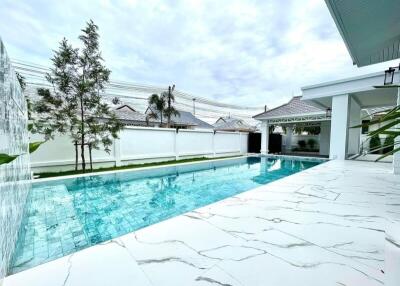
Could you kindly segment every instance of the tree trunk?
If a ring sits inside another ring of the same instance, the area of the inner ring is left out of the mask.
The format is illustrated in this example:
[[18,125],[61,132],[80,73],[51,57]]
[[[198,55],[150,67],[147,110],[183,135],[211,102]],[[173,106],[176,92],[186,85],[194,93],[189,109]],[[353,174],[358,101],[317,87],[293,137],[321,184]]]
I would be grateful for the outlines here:
[[90,162],[90,170],[93,171],[92,158],[92,146],[89,142],[88,148],[89,146],[89,150]]
[[78,143],[79,142],[75,141],[75,171],[79,170],[78,169]]
[[85,173],[85,160],[84,149],[85,143],[84,118],[83,100],[82,96],[80,99],[81,117],[81,150],[82,168],[82,172]]

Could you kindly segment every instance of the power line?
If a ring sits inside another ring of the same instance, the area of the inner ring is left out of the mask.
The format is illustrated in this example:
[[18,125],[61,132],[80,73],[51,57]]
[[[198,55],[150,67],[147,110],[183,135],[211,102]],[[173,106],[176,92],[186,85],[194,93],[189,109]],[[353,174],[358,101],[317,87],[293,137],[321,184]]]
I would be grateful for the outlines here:
[[[215,120],[222,116],[230,116],[246,120],[250,123],[254,123],[252,116],[264,110],[264,107],[253,107],[241,106],[213,101],[206,98],[195,96],[185,92],[175,90],[174,94],[176,99],[175,104],[178,110],[193,112],[195,107],[197,117],[210,119],[206,121]],[[160,93],[166,90],[164,87],[141,84],[136,84],[130,82],[111,80],[105,89],[104,97],[111,99],[118,96],[122,101],[134,105],[137,109],[140,105],[144,110],[147,106],[147,100],[149,95],[155,93]],[[49,68],[42,65],[19,60],[12,60],[15,70],[26,78],[27,85],[26,92],[29,96],[36,96],[37,92],[37,88],[53,88],[47,81],[45,77],[50,70]],[[196,105],[193,104],[195,99]]]

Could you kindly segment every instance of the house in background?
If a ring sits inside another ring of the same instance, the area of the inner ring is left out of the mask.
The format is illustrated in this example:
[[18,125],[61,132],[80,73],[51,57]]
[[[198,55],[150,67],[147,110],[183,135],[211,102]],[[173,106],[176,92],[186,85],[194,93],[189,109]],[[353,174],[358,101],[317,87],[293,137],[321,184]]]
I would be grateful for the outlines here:
[[155,120],[156,119],[148,118],[146,120],[146,115],[142,113],[137,111],[132,107],[129,105],[125,104],[116,108],[114,111],[117,117],[124,125],[129,126],[142,126],[155,127],[159,126],[159,121]]
[[[179,115],[175,115],[171,116],[171,128],[186,129],[213,129],[214,127],[206,122],[194,116],[191,112],[179,110],[178,109]],[[154,113],[152,114],[157,114],[158,118],[156,119],[152,119],[154,122],[154,120],[158,122],[158,126],[162,124],[161,123],[159,112],[156,110],[151,106],[150,106],[146,109],[145,114],[145,119],[149,114]],[[164,126],[167,122],[167,117],[163,116],[163,124]]]
[[252,132],[256,131],[256,127],[248,124],[244,121],[245,120],[229,117],[221,117],[215,122],[213,126],[215,130],[220,131],[229,131],[234,132],[238,131],[243,132]]

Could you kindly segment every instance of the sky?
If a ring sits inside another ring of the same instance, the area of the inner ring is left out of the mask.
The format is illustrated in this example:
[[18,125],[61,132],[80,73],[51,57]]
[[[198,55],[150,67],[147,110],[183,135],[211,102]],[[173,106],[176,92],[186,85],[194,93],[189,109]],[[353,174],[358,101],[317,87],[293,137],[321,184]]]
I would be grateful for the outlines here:
[[261,0],[257,1],[243,0],[164,0],[71,0],[67,1],[23,0],[0,0],[0,35],[11,58],[43,65],[50,66],[50,59],[60,40],[65,37],[75,45],[79,46],[78,35],[90,18],[99,26],[100,42],[103,57],[112,73],[110,79],[161,86],[176,85],[177,89],[191,94],[226,103],[248,106],[267,106],[271,108],[286,102],[294,95],[300,95],[302,86],[324,82],[386,69],[391,63],[380,64],[362,68],[353,66],[350,56],[323,0]]

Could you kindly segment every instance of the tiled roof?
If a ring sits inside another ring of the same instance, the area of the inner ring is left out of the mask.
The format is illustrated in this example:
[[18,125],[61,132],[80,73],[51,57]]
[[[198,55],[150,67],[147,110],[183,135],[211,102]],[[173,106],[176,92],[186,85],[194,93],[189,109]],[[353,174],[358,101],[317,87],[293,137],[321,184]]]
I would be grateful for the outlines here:
[[289,102],[280,106],[269,110],[260,114],[254,116],[255,119],[262,119],[271,118],[284,117],[295,116],[318,113],[323,113],[326,111],[322,109],[309,104],[301,100],[301,96],[297,96],[292,98]]
[[248,124],[242,120],[240,119],[228,117],[222,117],[218,119],[216,123],[214,123],[214,127],[216,130],[235,131],[254,131],[255,127]]
[[185,122],[189,125],[195,125],[196,128],[213,129],[214,127],[206,122],[194,116],[191,112],[183,111],[179,111],[180,115],[179,117],[174,116],[170,119],[174,122],[179,119],[181,121]]
[[[114,111],[116,115],[119,119],[124,121],[141,122],[146,122],[146,115],[142,113],[135,111],[134,109],[127,105],[122,105],[124,106],[119,107],[116,109]],[[158,122],[157,121],[153,119],[149,119],[149,122],[154,123]]]
[[[213,129],[213,126],[202,120],[196,117],[190,112],[186,111],[178,110],[179,114],[178,116],[173,115],[172,117],[171,115],[171,122],[176,125],[181,125],[194,126],[197,128],[209,129]],[[151,112],[158,113],[156,114],[160,113],[150,107],[146,110],[146,113]],[[163,118],[164,123],[166,122],[166,118],[164,115],[164,120]],[[159,119],[156,120],[159,122]]]

